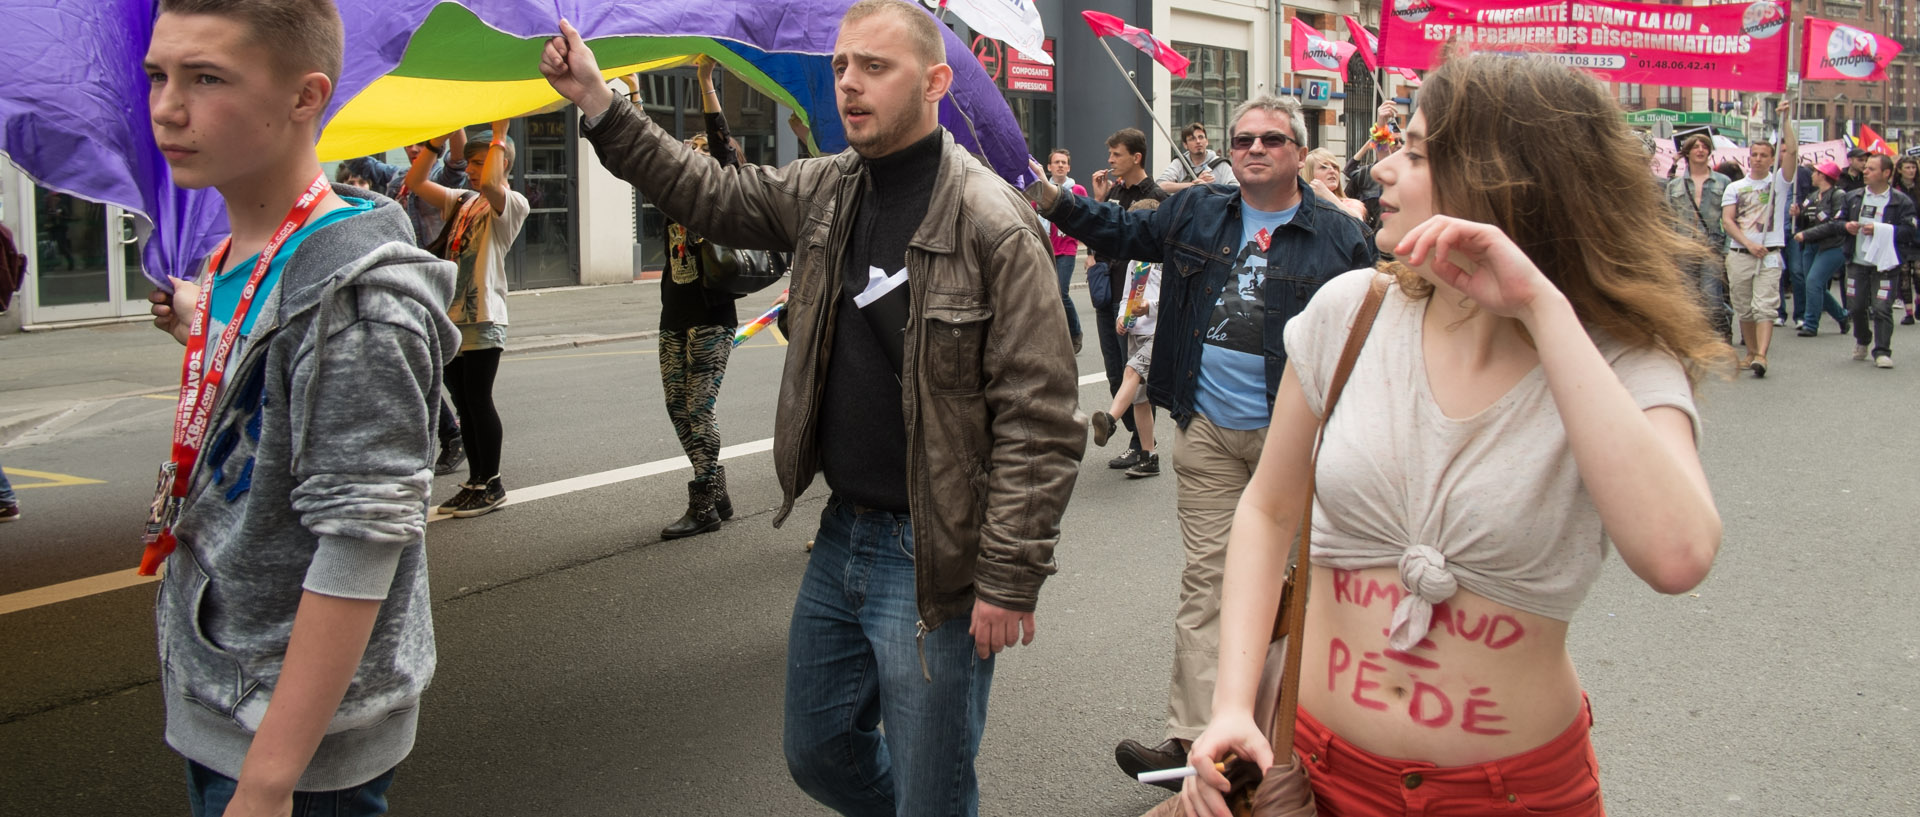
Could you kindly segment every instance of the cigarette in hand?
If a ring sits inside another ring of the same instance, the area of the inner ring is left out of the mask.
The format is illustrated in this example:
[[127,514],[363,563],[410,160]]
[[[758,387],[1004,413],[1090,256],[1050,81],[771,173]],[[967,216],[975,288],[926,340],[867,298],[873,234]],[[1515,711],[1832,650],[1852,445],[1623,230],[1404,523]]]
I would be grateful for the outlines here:
[[[1180,767],[1167,769],[1141,772],[1137,774],[1137,778],[1140,783],[1147,784],[1184,779],[1198,774],[1194,766],[1189,765]],[[1226,767],[1225,762],[1217,762],[1213,765],[1216,771],[1224,772]]]

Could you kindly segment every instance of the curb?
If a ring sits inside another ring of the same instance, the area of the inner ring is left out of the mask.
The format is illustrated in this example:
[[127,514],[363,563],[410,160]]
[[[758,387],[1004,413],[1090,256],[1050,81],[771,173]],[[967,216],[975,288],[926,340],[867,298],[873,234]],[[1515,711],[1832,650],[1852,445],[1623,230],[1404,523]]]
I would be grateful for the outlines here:
[[647,330],[635,332],[607,335],[591,336],[583,339],[539,342],[518,346],[510,346],[503,354],[508,356],[512,355],[571,348],[576,348],[635,340],[651,339],[658,336],[659,330]]

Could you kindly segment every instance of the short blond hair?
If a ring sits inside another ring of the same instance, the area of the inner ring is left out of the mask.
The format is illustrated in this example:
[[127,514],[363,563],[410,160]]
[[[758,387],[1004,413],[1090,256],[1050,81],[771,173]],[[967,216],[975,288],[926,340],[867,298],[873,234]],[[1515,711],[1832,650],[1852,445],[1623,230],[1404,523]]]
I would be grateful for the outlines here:
[[846,11],[841,22],[842,30],[848,25],[878,14],[889,14],[903,23],[916,53],[921,59],[923,69],[946,62],[946,50],[940,24],[929,14],[915,5],[901,0],[859,0]]

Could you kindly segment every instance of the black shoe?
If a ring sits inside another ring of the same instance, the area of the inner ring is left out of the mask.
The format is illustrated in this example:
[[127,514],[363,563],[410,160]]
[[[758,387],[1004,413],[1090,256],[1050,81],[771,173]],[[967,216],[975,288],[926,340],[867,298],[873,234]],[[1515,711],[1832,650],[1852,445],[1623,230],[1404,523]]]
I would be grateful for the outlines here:
[[496,476],[487,481],[483,486],[468,486],[468,493],[465,500],[451,510],[451,515],[456,518],[470,518],[488,514],[504,504],[506,495],[501,478]]
[[1915,316],[1911,313],[1907,313],[1900,322],[1900,325],[1906,326],[1915,324]]
[[476,490],[476,486],[463,483],[459,486],[459,490],[449,499],[437,507],[437,512],[450,514],[470,500],[471,494]]
[[1836,319],[1839,334],[1846,335],[1849,329],[1850,317],[1847,317]]
[[1811,329],[1803,325],[1797,330],[1797,337],[1813,337],[1817,336],[1817,330]]
[[1094,443],[1099,446],[1105,446],[1110,439],[1115,427],[1115,418],[1104,411],[1096,411],[1090,421],[1090,425],[1092,429]]
[[1083,335],[1076,334],[1071,337],[1072,346],[1073,350],[1076,355],[1082,351],[1083,345]]
[[[1151,749],[1132,739],[1123,740],[1115,747],[1115,758],[1118,765],[1132,780],[1142,772],[1176,768],[1186,765],[1188,758],[1186,745],[1177,739],[1169,739]],[[1181,790],[1182,780],[1156,782],[1152,784],[1176,792]]]
[[1121,470],[1131,468],[1140,461],[1141,453],[1138,449],[1130,449],[1121,455],[1112,459],[1108,463],[1109,469]]
[[682,517],[662,530],[660,534],[663,540],[683,538],[717,530],[722,522],[713,502],[712,496],[701,481],[688,482],[689,504]]
[[1160,468],[1157,453],[1148,453],[1137,463],[1125,472],[1127,477],[1134,478],[1152,477],[1160,475]]
[[18,520],[21,515],[18,502],[8,502],[10,503],[0,504],[0,523],[12,522]]
[[465,461],[464,447],[461,437],[455,436],[443,442],[434,466],[435,475],[448,475],[455,472]]

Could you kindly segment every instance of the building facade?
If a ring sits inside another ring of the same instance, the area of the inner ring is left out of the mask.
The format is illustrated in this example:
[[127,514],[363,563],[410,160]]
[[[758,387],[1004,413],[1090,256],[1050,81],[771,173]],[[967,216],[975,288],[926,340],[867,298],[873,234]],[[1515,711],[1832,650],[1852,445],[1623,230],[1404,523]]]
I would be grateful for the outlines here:
[[[1411,90],[1397,75],[1370,74],[1356,57],[1346,75],[1294,70],[1288,55],[1290,23],[1296,16],[1339,42],[1348,39],[1339,16],[1352,14],[1377,31],[1379,5],[1358,0],[1306,0],[1290,6],[1272,0],[1052,0],[1038,4],[1054,65],[1036,63],[948,18],[971,54],[949,54],[949,60],[974,59],[996,80],[1037,158],[1060,146],[1072,151],[1075,177],[1083,183],[1106,164],[1105,139],[1122,128],[1138,128],[1149,136],[1149,169],[1156,174],[1182,149],[1173,135],[1191,121],[1206,125],[1216,151],[1225,152],[1227,118],[1239,103],[1256,94],[1295,95],[1307,111],[1308,142],[1349,156],[1365,136],[1381,99],[1396,99],[1405,111]],[[664,218],[653,206],[605,170],[580,135],[576,111],[569,108],[514,120],[510,132],[521,146],[510,183],[529,197],[532,213],[508,260],[510,287],[517,289],[628,282],[663,264]],[[0,317],[0,332],[110,320],[133,320],[146,315],[149,286],[141,272],[137,242],[148,227],[134,215],[44,189],[11,165],[0,164],[0,221],[12,228],[29,260],[29,275],[12,311]],[[719,88],[730,127],[749,162],[779,164],[800,157],[800,144],[786,124],[791,112],[730,76]],[[684,138],[704,130],[691,68],[645,74],[640,91],[642,106],[656,122]],[[1122,40],[1094,38],[1080,15],[1085,9],[1114,14],[1169,41],[1192,62],[1187,78],[1179,78]],[[1144,111],[1135,92],[1146,99],[1162,129]],[[388,161],[403,162],[395,149]]]

